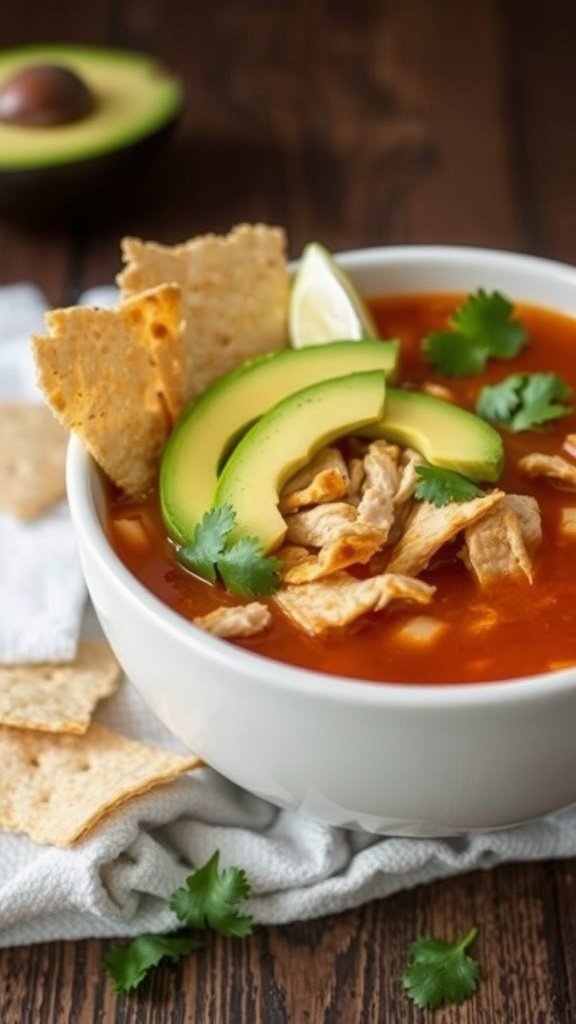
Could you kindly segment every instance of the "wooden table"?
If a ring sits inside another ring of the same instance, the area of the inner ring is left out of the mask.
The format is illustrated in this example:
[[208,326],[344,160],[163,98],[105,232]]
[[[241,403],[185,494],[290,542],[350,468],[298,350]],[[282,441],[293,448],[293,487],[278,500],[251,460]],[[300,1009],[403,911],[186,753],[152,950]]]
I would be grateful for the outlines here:
[[[81,287],[110,280],[118,266],[118,236],[125,231],[172,242],[207,229],[223,229],[241,219],[283,223],[295,255],[306,240],[320,239],[335,249],[375,243],[454,242],[516,249],[576,261],[576,132],[574,127],[576,7],[570,0],[474,0],[291,0],[290,4],[226,0],[211,4],[178,0],[95,0],[88,4],[59,0],[57,5],[21,0],[2,14],[0,44],[62,40],[133,46],[159,54],[185,80],[189,102],[176,145],[147,183],[145,202],[98,228],[39,235],[0,224],[0,278],[36,280],[54,303],[73,301]],[[104,943],[93,941],[3,951],[0,957],[0,1021],[4,1024],[51,1024],[114,1021],[118,1024],[380,1024],[431,1020],[480,1024],[568,1024],[576,1019],[576,873],[572,863],[510,866],[426,887],[328,919],[281,928],[261,928],[246,942],[217,941],[176,969],[160,969],[139,995],[116,999],[100,968]],[[476,998],[460,1007],[429,1016],[410,1007],[399,986],[407,943],[426,931],[452,938],[474,923],[481,929],[475,949],[485,975]]]

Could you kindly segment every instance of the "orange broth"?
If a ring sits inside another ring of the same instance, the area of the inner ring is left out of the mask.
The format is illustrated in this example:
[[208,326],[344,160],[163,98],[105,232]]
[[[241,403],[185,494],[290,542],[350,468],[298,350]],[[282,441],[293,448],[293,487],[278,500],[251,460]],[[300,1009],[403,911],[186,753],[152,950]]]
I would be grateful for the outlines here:
[[[441,550],[421,577],[438,588],[429,608],[406,607],[365,616],[339,634],[322,639],[310,637],[295,626],[269,601],[274,624],[264,634],[231,643],[269,658],[323,672],[372,681],[430,684],[486,681],[527,675],[576,664],[576,617],[572,605],[576,589],[576,542],[561,538],[559,530],[561,508],[576,507],[576,494],[554,488],[550,483],[522,478],[515,468],[518,458],[532,450],[563,455],[562,445],[567,433],[576,433],[576,412],[542,428],[514,435],[503,430],[507,462],[499,486],[510,493],[533,494],[542,512],[543,543],[534,557],[535,583],[516,581],[481,589],[457,556],[461,541]],[[420,353],[421,339],[431,330],[445,327],[448,316],[465,297],[444,294],[385,297],[369,301],[382,337],[400,337],[402,344],[399,382],[412,385],[431,380],[449,387],[459,404],[472,409],[482,384],[497,382],[512,372],[556,371],[576,390],[576,319],[541,308],[518,305],[515,312],[528,329],[529,343],[514,360],[491,360],[485,375],[460,379],[439,377],[426,366]],[[207,584],[179,566],[161,520],[156,492],[140,502],[128,502],[109,495],[109,537],[119,556],[131,572],[160,599],[189,620],[224,604],[237,603],[220,587]],[[401,626],[420,613],[447,624],[438,640],[420,644],[397,638]],[[117,520],[142,516],[151,541],[144,550],[127,543],[117,530]]]

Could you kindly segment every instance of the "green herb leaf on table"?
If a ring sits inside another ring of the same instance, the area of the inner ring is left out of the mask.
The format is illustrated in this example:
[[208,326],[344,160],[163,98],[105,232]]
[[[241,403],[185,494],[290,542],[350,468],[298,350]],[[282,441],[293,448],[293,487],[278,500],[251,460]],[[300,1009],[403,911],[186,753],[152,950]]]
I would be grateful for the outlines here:
[[472,928],[463,938],[453,943],[428,937],[418,940],[409,947],[410,961],[402,979],[403,985],[415,1005],[422,1009],[435,1009],[443,1005],[460,1004],[472,995],[476,990],[480,974],[479,964],[465,952],[477,936],[477,928]]
[[557,374],[549,372],[540,372],[529,374],[511,374],[495,385],[482,387],[476,405],[476,412],[481,416],[514,432],[530,429],[566,415],[571,411],[571,406],[567,405],[572,393],[567,383]]
[[[169,905],[176,916],[188,929],[199,930],[212,929],[225,936],[244,937],[252,932],[252,917],[239,915],[238,907],[250,894],[250,885],[244,871],[236,867],[219,870],[219,850],[210,859],[186,878],[184,885],[173,893]],[[164,959],[176,961],[182,956],[204,948],[204,941],[184,932],[177,934],[143,934],[122,947],[110,946],[104,957],[104,969],[111,976],[117,993],[128,993],[138,987],[152,969]]]
[[119,993],[125,994],[137,988],[146,977],[151,969],[156,966],[164,959],[176,961],[182,956],[203,948],[204,943],[194,938],[174,935],[165,935],[143,934],[123,947],[113,946],[106,952],[104,959],[104,968],[113,980],[115,990]]
[[526,330],[521,322],[513,317],[514,308],[511,302],[499,292],[488,293],[482,288],[467,297],[466,303],[453,312],[451,319],[453,330],[433,331],[423,340],[423,352],[428,363],[439,372],[451,376],[466,376],[482,373],[489,357],[504,359],[514,358],[527,341]]
[[170,901],[170,908],[186,926],[196,929],[211,928],[223,935],[241,937],[248,935],[252,930],[252,918],[238,914],[238,905],[250,896],[250,887],[244,870],[232,867],[219,871],[219,854],[217,850],[207,863],[187,878],[184,886],[175,891]]
[[275,593],[280,584],[279,572],[281,568],[280,560],[272,556],[266,556],[257,538],[243,538],[235,542],[229,542],[229,536],[237,522],[233,507],[227,504],[206,513],[196,528],[191,542],[178,551],[178,560],[186,567],[211,583],[215,583],[218,573],[228,590],[240,596],[250,597]]
[[428,502],[436,506],[441,507],[454,502],[465,502],[481,496],[485,493],[475,484],[466,477],[456,472],[427,464],[423,464],[416,467],[416,473],[419,479],[415,489],[414,495],[417,500]]

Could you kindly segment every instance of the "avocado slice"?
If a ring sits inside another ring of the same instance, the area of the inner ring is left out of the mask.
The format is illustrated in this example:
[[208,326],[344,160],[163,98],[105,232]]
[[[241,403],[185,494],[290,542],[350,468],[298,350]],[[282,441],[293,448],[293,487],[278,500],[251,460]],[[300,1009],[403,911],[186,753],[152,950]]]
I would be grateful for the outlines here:
[[[102,214],[102,205],[94,199],[105,193],[107,206],[120,195],[125,203],[131,196],[143,166],[162,145],[182,106],[183,91],[179,81],[164,72],[156,60],[146,55],[126,51],[69,44],[18,47],[0,52],[0,93],[14,81],[30,79],[25,72],[48,66],[66,69],[79,79],[89,92],[92,102],[85,105],[86,113],[66,123],[11,123],[9,119],[0,120],[0,210],[4,215],[34,222],[60,217],[89,219],[90,209]],[[10,104],[0,105],[4,113]]]
[[232,539],[253,536],[259,540],[265,551],[273,550],[281,543],[286,531],[286,524],[277,507],[279,493],[286,480],[309,461],[318,449],[338,437],[355,431],[369,423],[381,419],[385,401],[385,375],[377,370],[323,381],[290,395],[271,409],[245,434],[230,457],[218,481],[214,506],[231,505],[236,513],[236,523]]
[[500,477],[504,456],[502,439],[496,430],[480,417],[451,403],[420,392],[403,389],[388,388],[387,392],[385,412],[381,420],[362,430],[362,435],[374,438],[382,438],[414,449],[433,465],[458,472],[474,480],[494,482]]
[[221,460],[245,429],[258,417],[292,393],[325,380],[364,371],[380,370],[391,376],[395,370],[398,352],[398,341],[351,342],[341,341],[296,350],[286,349],[249,361],[212,384],[189,408],[175,428],[164,451],[160,473],[160,498],[163,518],[170,535],[182,544],[189,541],[196,525],[212,504]]

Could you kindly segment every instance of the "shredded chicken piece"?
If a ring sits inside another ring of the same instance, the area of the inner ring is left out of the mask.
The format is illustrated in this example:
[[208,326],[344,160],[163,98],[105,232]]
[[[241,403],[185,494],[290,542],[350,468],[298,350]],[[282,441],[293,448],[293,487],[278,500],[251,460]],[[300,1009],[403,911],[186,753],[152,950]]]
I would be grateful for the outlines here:
[[360,500],[362,487],[365,477],[364,460],[359,458],[353,457],[348,464],[349,483],[348,487],[347,498],[350,503],[357,506]]
[[421,391],[427,394],[445,401],[451,402],[455,401],[454,393],[446,386],[430,381],[425,381],[421,387]]
[[560,531],[563,537],[569,539],[576,539],[576,508],[572,507],[568,507],[561,510]]
[[288,516],[286,520],[287,526],[286,540],[292,544],[319,547],[345,533],[350,531],[350,524],[356,522],[357,516],[356,509],[350,504],[343,502],[333,502],[311,508]]
[[336,449],[328,447],[318,452],[308,464],[288,481],[283,490],[279,505],[281,514],[295,511],[304,506],[334,501],[345,496],[348,489],[348,469],[340,452]]
[[524,475],[530,478],[543,477],[555,486],[568,490],[576,490],[576,467],[561,456],[552,456],[544,453],[534,452],[521,458],[518,463],[518,469]]
[[396,633],[397,638],[412,644],[424,645],[425,644],[430,644],[438,639],[447,628],[447,624],[431,617],[431,616],[420,615],[409,619]]
[[248,637],[258,634],[271,624],[271,613],[266,606],[258,602],[253,602],[246,605],[234,606],[221,606],[206,615],[194,618],[194,624],[215,636],[223,638],[242,637]]
[[451,503],[442,507],[438,507],[426,502],[417,503],[407,522],[406,530],[394,547],[388,567],[389,572],[416,576],[425,569],[433,555],[446,543],[451,540],[464,528],[479,520],[504,497],[504,492],[496,490],[489,494],[464,503]]
[[564,449],[572,458],[576,458],[576,433],[571,433],[566,435],[563,444]]
[[[351,524],[351,531],[358,531],[361,527],[361,532],[352,532],[339,536],[322,547],[317,554],[310,555],[305,559],[300,559],[285,569],[283,577],[286,582],[292,584],[303,584],[329,575],[350,565],[367,563],[386,540],[383,531],[377,528],[371,528],[364,524]],[[292,550],[302,551],[301,547]]]
[[284,575],[294,567],[309,559],[311,554],[308,549],[302,546],[292,545],[285,545],[279,549],[274,553],[277,558],[279,558],[282,564],[282,574]]
[[523,539],[518,515],[503,501],[480,520],[467,528],[465,532],[464,560],[480,585],[484,586],[507,577],[523,575],[532,583],[533,577],[532,564]]
[[514,512],[517,516],[522,537],[528,551],[533,551],[540,545],[542,538],[542,530],[540,510],[537,500],[533,496],[525,495],[506,494],[502,502],[502,506]]
[[358,506],[358,520],[381,529],[387,537],[394,520],[394,509],[393,500],[399,485],[399,475],[397,461],[398,448],[394,446],[395,459],[391,454],[391,446],[384,441],[375,441],[370,445],[364,460],[365,478],[360,502]]
[[362,615],[372,611],[381,611],[393,601],[410,601],[420,604],[429,604],[436,589],[421,581],[399,575],[385,574],[360,581],[344,571],[333,575],[327,580],[288,587],[279,591],[274,599],[283,612],[301,628],[311,635],[320,635],[332,630],[344,627]]
[[419,453],[411,449],[407,448],[402,454],[400,461],[400,476],[398,486],[394,498],[394,505],[397,507],[404,504],[413,496],[418,480],[416,472],[416,468],[424,462],[423,458]]

